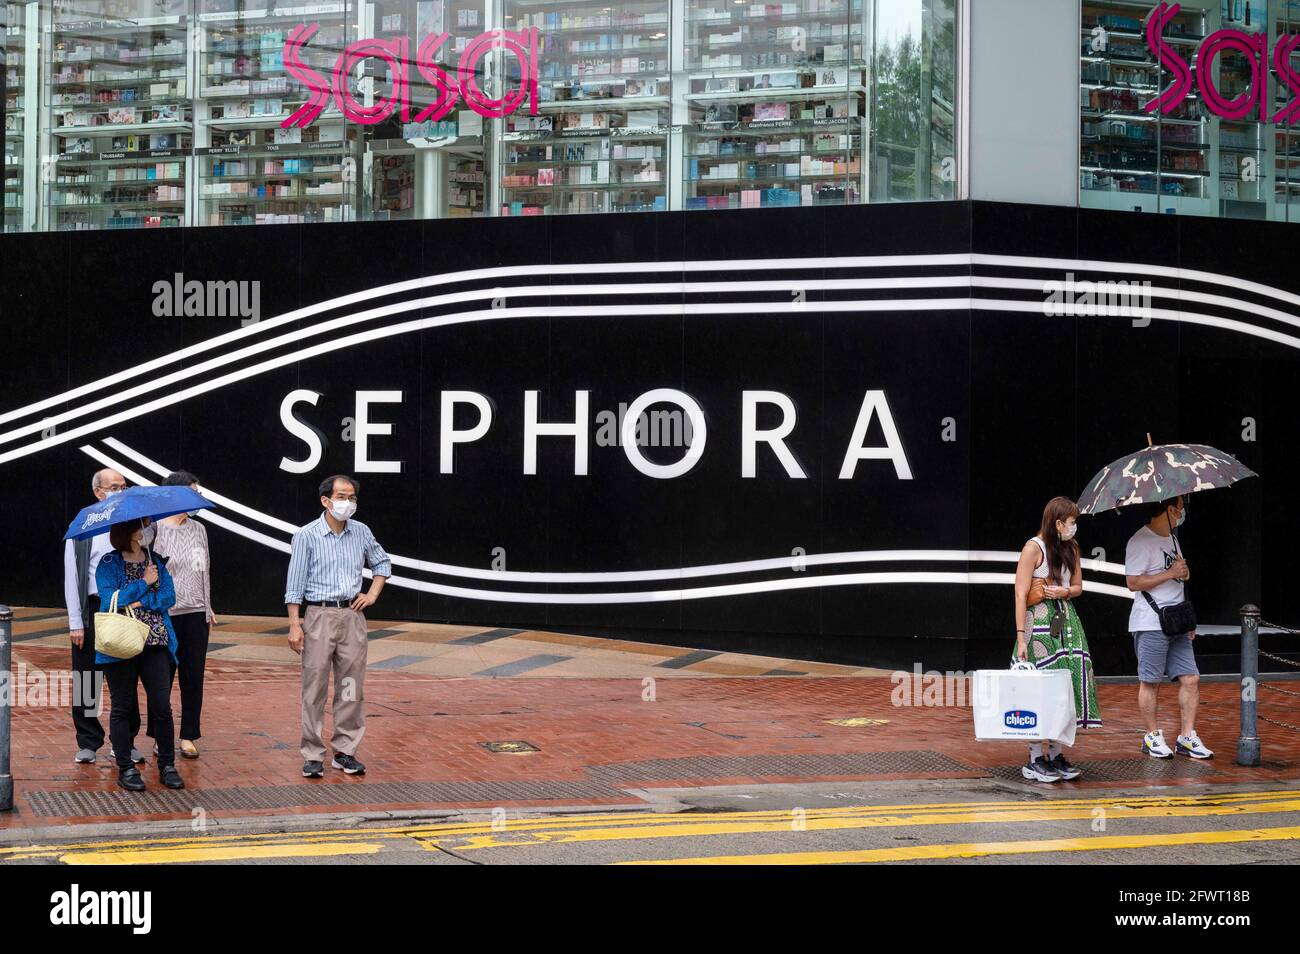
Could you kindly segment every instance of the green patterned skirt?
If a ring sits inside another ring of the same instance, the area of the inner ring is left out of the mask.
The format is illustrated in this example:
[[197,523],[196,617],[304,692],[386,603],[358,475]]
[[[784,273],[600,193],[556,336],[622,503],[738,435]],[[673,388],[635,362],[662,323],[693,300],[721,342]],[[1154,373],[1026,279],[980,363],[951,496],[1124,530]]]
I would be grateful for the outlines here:
[[[1067,669],[1071,674],[1075,697],[1077,728],[1096,728],[1102,725],[1097,697],[1096,683],[1085,631],[1071,601],[1046,600],[1027,610],[1025,625],[1029,661],[1038,669]],[[1058,613],[1058,605],[1064,608],[1063,627],[1059,638],[1051,634],[1051,618]]]

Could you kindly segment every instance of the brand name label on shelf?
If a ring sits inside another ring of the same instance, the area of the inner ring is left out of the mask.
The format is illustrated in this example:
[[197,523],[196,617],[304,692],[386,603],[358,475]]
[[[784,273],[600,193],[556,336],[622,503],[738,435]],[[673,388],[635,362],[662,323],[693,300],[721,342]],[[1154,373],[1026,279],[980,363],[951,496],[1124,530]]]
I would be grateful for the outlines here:
[[[350,43],[337,58],[329,78],[302,63],[300,54],[319,29],[319,23],[299,24],[290,33],[283,46],[284,69],[306,86],[311,98],[280,124],[282,128],[310,126],[332,100],[348,121],[363,125],[377,125],[398,112],[403,123],[436,121],[451,113],[460,99],[478,115],[497,118],[515,113],[527,101],[530,116],[538,113],[538,58],[539,32],[536,27],[518,31],[498,29],[483,33],[469,42],[461,54],[454,78],[435,62],[435,55],[450,37],[446,32],[427,35],[417,48],[413,63],[420,76],[434,89],[436,101],[414,112],[410,99],[410,38],[367,38]],[[489,96],[478,84],[475,73],[479,61],[494,48],[514,56],[520,71],[518,85],[505,91],[500,98]],[[390,96],[375,96],[370,104],[361,104],[354,96],[351,79],[358,65],[369,59],[382,61],[392,79]]]
[[[1218,30],[1200,42],[1192,67],[1164,38],[1164,30],[1182,9],[1180,4],[1161,2],[1148,15],[1146,29],[1147,42],[1152,54],[1174,75],[1174,82],[1144,108],[1148,112],[1172,113],[1178,109],[1191,91],[1194,80],[1208,109],[1214,114],[1227,120],[1244,120],[1258,111],[1259,121],[1281,125],[1294,123],[1300,115],[1300,75],[1291,67],[1291,56],[1300,46],[1300,35],[1280,36],[1271,57],[1267,33],[1251,33],[1228,29]],[[1237,53],[1244,57],[1250,68],[1251,78],[1246,90],[1232,98],[1225,96],[1219,88],[1215,75],[1215,62],[1225,53]],[[1270,63],[1280,85],[1290,90],[1293,99],[1270,115],[1266,92]]]
[[236,155],[286,152],[292,154],[314,151],[341,153],[348,151],[346,144],[338,139],[305,143],[280,144],[266,143],[255,145],[233,145],[213,147],[201,147],[194,150],[195,155]]

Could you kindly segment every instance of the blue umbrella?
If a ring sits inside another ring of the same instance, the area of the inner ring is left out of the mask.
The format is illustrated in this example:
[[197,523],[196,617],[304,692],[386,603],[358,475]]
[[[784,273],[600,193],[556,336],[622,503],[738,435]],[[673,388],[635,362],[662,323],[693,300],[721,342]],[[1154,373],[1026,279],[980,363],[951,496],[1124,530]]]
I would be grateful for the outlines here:
[[188,486],[138,486],[129,488],[83,509],[71,523],[64,539],[84,539],[107,532],[111,526],[142,518],[160,519],[180,513],[204,509],[212,509],[216,506]]

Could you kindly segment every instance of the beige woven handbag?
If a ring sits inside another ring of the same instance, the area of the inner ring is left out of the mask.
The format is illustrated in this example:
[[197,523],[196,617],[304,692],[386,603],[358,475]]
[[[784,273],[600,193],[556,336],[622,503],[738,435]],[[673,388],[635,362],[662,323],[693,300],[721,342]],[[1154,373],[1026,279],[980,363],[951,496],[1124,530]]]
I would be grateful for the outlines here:
[[119,590],[112,594],[108,612],[96,612],[95,617],[95,649],[103,654],[120,659],[131,659],[143,651],[149,632],[149,626],[135,617],[133,610],[128,606],[122,614],[117,611]]

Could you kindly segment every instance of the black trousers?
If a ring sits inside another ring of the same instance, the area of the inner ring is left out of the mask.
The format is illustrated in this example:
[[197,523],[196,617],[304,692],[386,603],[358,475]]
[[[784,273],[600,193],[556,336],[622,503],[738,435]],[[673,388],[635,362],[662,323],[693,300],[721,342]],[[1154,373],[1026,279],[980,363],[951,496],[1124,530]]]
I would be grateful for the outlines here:
[[159,751],[157,762],[159,768],[174,764],[174,731],[170,699],[173,674],[173,665],[169,649],[165,646],[148,646],[136,657],[101,666],[111,695],[112,706],[109,731],[119,769],[131,767],[130,751],[134,736],[132,722],[134,712],[134,730],[140,726],[136,684],[143,685],[146,695],[151,729],[155,732]]
[[[102,693],[102,676],[100,668],[95,661],[95,640],[94,615],[99,609],[98,596],[90,595],[85,615],[83,646],[71,645],[71,666],[79,691],[73,699],[71,711],[79,749],[98,750],[104,744],[105,732],[99,718],[99,709]],[[140,728],[140,714],[135,694],[131,693],[132,708],[129,722],[130,736],[133,741]]]
[[196,742],[201,736],[201,718],[206,660],[210,629],[204,612],[180,613],[171,617],[178,644],[177,650],[181,713],[179,731],[179,739]]

